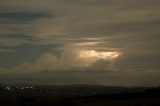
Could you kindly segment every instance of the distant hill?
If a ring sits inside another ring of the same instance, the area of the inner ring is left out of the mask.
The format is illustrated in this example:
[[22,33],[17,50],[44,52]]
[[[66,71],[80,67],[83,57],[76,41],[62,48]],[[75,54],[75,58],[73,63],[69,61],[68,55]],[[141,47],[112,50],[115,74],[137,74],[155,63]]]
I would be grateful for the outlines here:
[[[8,85],[6,84],[0,85],[2,89],[3,88],[10,87],[13,92],[15,91],[20,92],[19,88],[20,89],[23,89],[23,91],[27,90],[24,88],[28,88],[27,91],[30,87],[35,88],[32,90],[34,90],[33,94],[38,94],[36,93],[42,94],[40,93],[47,95],[57,95],[62,96],[60,95],[66,96],[64,95],[71,96],[82,96],[93,95],[110,94],[124,93],[128,92],[126,93],[133,92],[141,92],[145,91],[146,87],[133,87],[117,86],[108,86],[92,85],[87,85],[83,84],[75,85],[35,85],[23,83],[24,84],[16,84]],[[4,90],[6,90],[5,88]]]
[[107,86],[87,85],[57,85],[53,86],[49,85],[42,85],[22,84],[14,84],[10,85],[6,84],[2,84],[1,86],[0,84],[0,106],[160,106],[160,88],[156,88],[136,87],[131,87],[111,86]]

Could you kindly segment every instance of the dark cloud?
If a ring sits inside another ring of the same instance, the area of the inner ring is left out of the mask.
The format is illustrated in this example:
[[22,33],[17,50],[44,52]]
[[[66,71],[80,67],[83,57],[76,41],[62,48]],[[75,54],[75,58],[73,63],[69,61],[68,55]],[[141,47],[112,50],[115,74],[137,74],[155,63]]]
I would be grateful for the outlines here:
[[16,34],[12,34],[0,35],[0,38],[13,38],[26,39],[33,39],[33,37],[29,35],[26,35],[22,33],[18,33]]
[[33,21],[39,18],[51,17],[50,16],[49,14],[42,13],[38,13],[24,12],[13,12],[7,13],[9,12],[5,13],[0,13],[0,18],[11,19],[11,20],[24,21]]

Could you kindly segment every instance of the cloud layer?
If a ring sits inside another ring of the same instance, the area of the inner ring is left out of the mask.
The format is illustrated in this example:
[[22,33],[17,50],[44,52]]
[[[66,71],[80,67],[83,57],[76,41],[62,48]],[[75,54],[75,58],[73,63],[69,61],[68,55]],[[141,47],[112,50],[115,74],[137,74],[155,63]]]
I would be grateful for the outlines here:
[[[30,1],[24,0],[16,0],[12,1],[8,0],[0,0],[0,51],[0,73],[5,75],[2,79],[10,79],[6,76],[12,74],[18,77],[20,82],[22,76],[28,75],[32,76],[31,81],[35,81],[37,79],[43,79],[42,72],[54,73],[49,77],[57,78],[57,83],[65,83],[65,79],[74,77],[76,81],[68,80],[69,83],[75,83],[77,82],[82,83],[88,80],[88,83],[94,83],[111,84],[112,81],[114,84],[135,85],[151,85],[151,81],[156,83],[153,85],[160,84],[157,82],[160,68],[159,63],[160,63],[159,56],[160,51],[159,47],[160,33],[159,29],[160,25],[160,6],[159,8],[160,1],[156,0],[151,1],[149,0],[105,0],[34,0]],[[113,60],[105,59],[88,58],[86,59],[78,58],[80,51],[95,51],[101,53],[106,52],[116,52],[122,54]],[[91,69],[95,75],[94,77],[84,73],[90,73]],[[137,80],[142,78],[142,82],[140,84]],[[55,81],[47,79],[50,83]],[[54,75],[56,72],[59,78]],[[101,77],[100,81],[95,81]],[[106,73],[104,75],[100,74],[104,72]],[[122,73],[128,73],[125,75]]]

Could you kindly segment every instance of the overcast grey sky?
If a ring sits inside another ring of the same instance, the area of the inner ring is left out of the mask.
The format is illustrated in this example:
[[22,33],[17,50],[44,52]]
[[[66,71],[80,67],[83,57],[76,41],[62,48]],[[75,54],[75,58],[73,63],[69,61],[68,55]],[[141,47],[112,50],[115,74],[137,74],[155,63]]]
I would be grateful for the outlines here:
[[0,82],[22,82],[50,84],[91,84],[131,86],[156,86],[160,85],[160,32],[160,0],[83,0],[0,0]]

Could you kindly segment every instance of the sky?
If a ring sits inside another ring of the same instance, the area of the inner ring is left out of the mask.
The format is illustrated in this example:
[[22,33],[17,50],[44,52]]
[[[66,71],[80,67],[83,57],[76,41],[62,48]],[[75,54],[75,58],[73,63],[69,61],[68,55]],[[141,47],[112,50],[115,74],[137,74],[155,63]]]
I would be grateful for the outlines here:
[[0,0],[0,83],[25,83],[48,84],[92,84],[97,85],[120,86],[159,86],[160,84],[160,40],[160,0],[82,0]]

